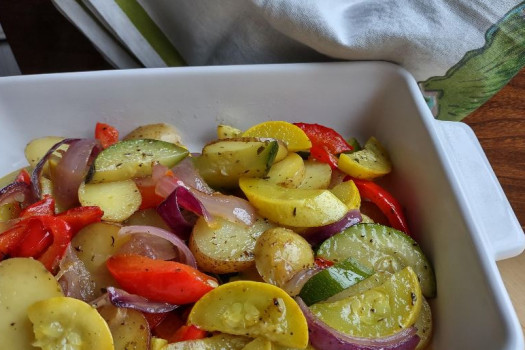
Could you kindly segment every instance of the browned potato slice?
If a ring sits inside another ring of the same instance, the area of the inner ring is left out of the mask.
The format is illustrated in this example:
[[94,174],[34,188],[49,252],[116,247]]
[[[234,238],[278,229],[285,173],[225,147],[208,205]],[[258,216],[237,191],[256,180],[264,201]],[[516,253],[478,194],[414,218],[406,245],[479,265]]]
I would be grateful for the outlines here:
[[150,333],[149,324],[141,312],[132,309],[118,308],[112,305],[106,305],[98,309],[99,312],[108,324],[113,338],[115,350],[126,350],[130,349],[139,350],[149,350],[151,334]]
[[151,124],[140,126],[135,129],[125,136],[123,140],[138,139],[153,139],[172,143],[182,145],[182,139],[178,130],[174,126],[164,123],[159,123],[155,124]]
[[[28,143],[24,151],[26,159],[33,169],[37,164],[44,156],[49,150],[53,146],[64,139],[63,137],[49,136],[34,139]],[[59,149],[63,150],[67,149],[68,145],[62,145]]]
[[166,223],[153,207],[148,209],[140,210],[134,213],[131,217],[126,220],[125,225],[130,226],[136,225],[143,226],[152,226],[160,228],[169,231],[171,230]]
[[332,175],[332,170],[328,164],[310,160],[304,162],[305,168],[303,180],[297,187],[301,189],[327,189],[330,184]]
[[296,188],[303,181],[305,173],[305,167],[303,159],[296,153],[289,153],[284,159],[280,161],[273,164],[268,173],[266,177],[268,181],[285,187],[292,188]]
[[246,270],[254,264],[254,256],[253,252],[256,240],[264,231],[274,226],[260,217],[252,226],[246,226],[241,224],[230,222],[224,219],[217,218],[217,223],[210,227],[203,218],[199,218],[190,237],[189,246],[195,256],[199,268],[205,271],[215,273],[228,273]]
[[92,280],[95,285],[95,291],[96,297],[102,295],[102,290],[109,286],[117,286],[117,283],[109,272],[106,267],[106,261],[111,255],[115,254],[118,250],[130,237],[119,237],[118,232],[121,226],[107,223],[94,223],[84,228],[78,232],[72,240],[71,245],[78,257],[84,264],[89,272]]

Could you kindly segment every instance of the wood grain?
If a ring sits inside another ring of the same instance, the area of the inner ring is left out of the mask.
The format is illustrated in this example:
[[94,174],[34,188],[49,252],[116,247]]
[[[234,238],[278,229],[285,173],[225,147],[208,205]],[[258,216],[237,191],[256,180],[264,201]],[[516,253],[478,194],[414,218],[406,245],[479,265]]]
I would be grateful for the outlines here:
[[[0,21],[23,74],[32,74],[112,69],[85,37],[61,15],[48,0],[0,0]],[[522,226],[525,227],[525,68],[504,88],[490,100],[475,112],[464,120],[475,132]],[[518,257],[499,262],[498,266],[523,327],[525,323],[525,253]]]

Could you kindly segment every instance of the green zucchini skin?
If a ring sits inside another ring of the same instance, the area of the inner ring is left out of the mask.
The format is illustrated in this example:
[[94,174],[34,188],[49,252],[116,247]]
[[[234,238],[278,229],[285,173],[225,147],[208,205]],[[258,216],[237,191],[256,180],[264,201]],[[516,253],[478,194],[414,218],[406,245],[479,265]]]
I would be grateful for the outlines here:
[[98,154],[94,161],[86,178],[86,182],[93,183],[100,183],[129,180],[129,179],[149,176],[152,172],[153,164],[158,163],[170,168],[190,154],[188,150],[175,144],[163,141],[150,139],[133,139],[121,141],[107,148]]
[[372,270],[360,264],[352,258],[348,258],[319,272],[310,278],[304,285],[301,290],[299,295],[308,306],[324,300],[369,277],[373,274]]
[[361,264],[375,271],[397,272],[407,266],[411,266],[419,279],[424,297],[432,298],[436,296],[436,283],[433,269],[429,261],[415,241],[404,233],[393,228],[378,224],[357,224],[331,237],[321,244],[317,251],[317,256],[337,263],[351,257]]

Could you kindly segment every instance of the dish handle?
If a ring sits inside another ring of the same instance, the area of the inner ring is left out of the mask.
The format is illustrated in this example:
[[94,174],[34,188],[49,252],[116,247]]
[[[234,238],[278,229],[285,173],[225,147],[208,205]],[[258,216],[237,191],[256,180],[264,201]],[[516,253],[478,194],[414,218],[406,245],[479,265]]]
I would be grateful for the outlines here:
[[460,122],[436,121],[436,128],[447,158],[460,187],[468,200],[468,204],[471,211],[472,219],[479,223],[480,229],[496,261],[519,255],[525,248],[525,235],[509,202],[475,134],[469,126]]

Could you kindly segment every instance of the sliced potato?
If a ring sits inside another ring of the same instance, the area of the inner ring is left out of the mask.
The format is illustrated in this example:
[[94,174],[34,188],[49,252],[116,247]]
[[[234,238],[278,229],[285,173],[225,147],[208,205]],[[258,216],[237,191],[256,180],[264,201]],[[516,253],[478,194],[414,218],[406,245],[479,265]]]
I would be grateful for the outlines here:
[[155,124],[149,124],[140,126],[133,130],[124,137],[123,140],[142,139],[149,139],[158,140],[175,144],[179,145],[183,145],[181,136],[178,130],[173,126],[169,124],[163,123],[157,123]]
[[15,180],[19,173],[20,173],[21,169],[19,169],[7,174],[0,178],[0,189],[1,189],[10,184]]
[[131,215],[125,222],[125,224],[130,226],[134,225],[143,226],[152,226],[160,228],[169,231],[171,230],[166,223],[153,207],[148,209],[140,210]]
[[248,177],[264,177],[274,162],[279,149],[279,145],[276,140],[269,139],[263,140],[255,138],[233,138],[214,141],[204,146],[201,156],[194,158],[194,163],[200,174],[209,185],[213,187],[224,188],[233,188],[238,186],[238,181],[241,176]]
[[361,204],[361,199],[359,191],[355,183],[351,180],[347,180],[349,181],[342,182],[335,186],[329,190],[335,195],[344,203],[346,204],[349,209],[359,209]]
[[[31,167],[34,168],[37,164],[51,148],[52,146],[65,139],[62,137],[52,136],[43,137],[34,139],[28,143],[24,151],[26,159]],[[59,149],[65,150],[68,146],[63,144]]]
[[[20,206],[16,203],[9,203],[0,206],[0,223],[16,218],[20,214],[21,210]],[[2,232],[1,229],[0,232]]]
[[217,135],[218,139],[222,139],[240,137],[241,133],[242,135],[242,130],[236,128],[232,126],[223,124],[219,124],[217,127]]
[[106,267],[106,260],[117,252],[123,244],[129,240],[129,236],[119,236],[120,225],[99,222],[89,225],[80,230],[73,238],[71,242],[74,251],[78,257],[84,264],[95,287],[95,297],[102,295],[104,290],[109,286],[119,286]]
[[108,304],[98,309],[98,311],[103,318],[108,323],[113,339],[115,350],[128,350],[132,349],[137,350],[150,350],[150,341],[151,335],[149,325],[143,314],[140,312],[132,309],[120,308]]
[[261,337],[257,337],[259,338],[256,338],[245,346],[242,350],[272,350],[272,342],[267,339]]
[[78,191],[79,200],[82,206],[99,206],[104,212],[102,219],[106,221],[117,222],[121,222],[127,219],[138,210],[141,204],[142,198],[138,188],[133,180],[118,181],[105,183],[88,184],[82,183]]
[[327,189],[330,184],[332,176],[332,170],[328,164],[315,161],[311,160],[304,161],[305,171],[302,182],[296,188],[305,189]]
[[280,140],[276,140],[278,145],[278,150],[274,160],[274,163],[282,160],[288,155],[289,151],[287,146],[286,143]]
[[211,228],[201,216],[197,221],[190,238],[189,246],[197,261],[199,268],[205,271],[213,273],[229,273],[243,271],[254,265],[254,249],[257,238],[266,230],[274,226],[266,220],[258,218],[253,225],[249,226],[231,222],[224,219],[216,218],[217,222]]
[[27,315],[27,308],[34,303],[49,298],[63,295],[60,286],[51,273],[38,261],[28,258],[12,258],[0,262],[0,325],[1,347],[5,349],[17,349],[24,350],[35,349],[31,344],[35,340],[32,325]]
[[281,287],[299,271],[314,265],[314,254],[310,245],[304,238],[291,230],[279,227],[265,231],[257,240],[254,251],[256,268],[259,273],[266,282]]
[[303,159],[299,155],[295,153],[289,153],[284,159],[280,161],[273,164],[268,173],[266,177],[268,181],[282,186],[290,188],[297,188],[304,178],[305,172],[305,167]]

